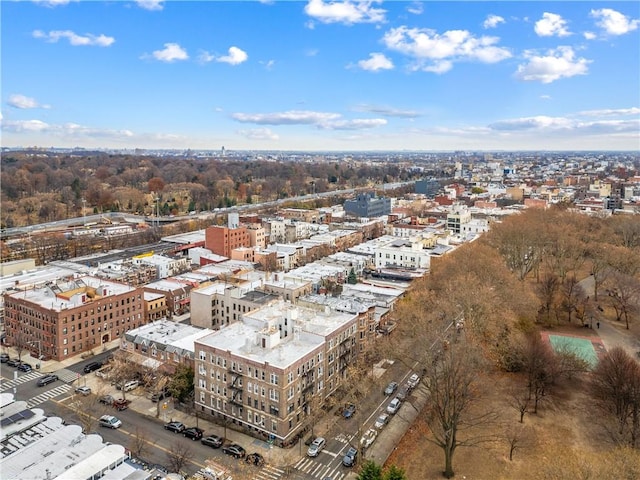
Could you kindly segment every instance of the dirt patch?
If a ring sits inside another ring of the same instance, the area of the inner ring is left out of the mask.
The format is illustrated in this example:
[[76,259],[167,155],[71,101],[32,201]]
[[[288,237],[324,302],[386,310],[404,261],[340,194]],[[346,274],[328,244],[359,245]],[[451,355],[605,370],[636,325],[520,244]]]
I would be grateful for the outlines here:
[[[590,406],[590,400],[585,388],[585,376],[568,380],[556,387],[540,406],[537,414],[525,414],[521,447],[515,450],[513,460],[509,461],[509,444],[506,439],[506,431],[520,428],[518,411],[509,404],[510,393],[514,387],[524,387],[524,379],[516,375],[495,374],[482,380],[491,386],[483,397],[480,407],[492,408],[498,413],[499,419],[494,425],[483,430],[483,434],[492,433],[495,440],[477,447],[461,447],[456,450],[454,457],[455,478],[469,480],[488,480],[505,479],[532,480],[540,478],[538,467],[550,453],[550,445],[560,446],[566,451],[593,452],[611,447],[593,422],[595,413]],[[428,441],[430,434],[422,413],[416,423],[409,429],[387,462],[403,468],[409,480],[426,480],[443,478],[444,456],[440,448]]]

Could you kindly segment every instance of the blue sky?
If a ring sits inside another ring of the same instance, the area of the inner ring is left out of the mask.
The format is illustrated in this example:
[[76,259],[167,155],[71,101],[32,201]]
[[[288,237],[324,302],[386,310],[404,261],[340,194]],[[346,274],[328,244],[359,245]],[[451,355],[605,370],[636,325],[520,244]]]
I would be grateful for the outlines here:
[[2,145],[104,148],[171,148],[257,150],[640,150],[640,2],[513,2],[297,1],[77,1],[70,0],[6,1],[1,2]]

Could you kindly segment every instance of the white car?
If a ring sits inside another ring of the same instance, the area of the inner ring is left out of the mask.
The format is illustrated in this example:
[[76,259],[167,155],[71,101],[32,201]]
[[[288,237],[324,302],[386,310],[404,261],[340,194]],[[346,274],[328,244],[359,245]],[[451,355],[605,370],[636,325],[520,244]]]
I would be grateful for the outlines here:
[[372,444],[375,440],[376,439],[379,431],[373,428],[369,428],[362,437],[360,441],[361,446],[366,449],[367,448],[372,445]]
[[86,386],[80,386],[75,389],[75,393],[78,393],[85,396],[91,394],[91,388]]
[[415,373],[411,375],[407,382],[407,383],[411,389],[415,388],[418,384],[420,380],[419,376]]
[[377,419],[374,425],[376,429],[381,429],[388,423],[389,419],[389,414],[385,413],[382,413]]
[[102,426],[110,428],[115,429],[119,428],[122,424],[122,423],[117,417],[110,415],[102,415],[104,416],[100,417],[99,422],[100,426]]
[[307,455],[311,457],[316,457],[324,447],[326,443],[325,439],[321,437],[317,437],[310,445],[307,452]]
[[401,402],[396,396],[389,404],[386,409],[387,413],[394,415],[399,409],[401,405]]

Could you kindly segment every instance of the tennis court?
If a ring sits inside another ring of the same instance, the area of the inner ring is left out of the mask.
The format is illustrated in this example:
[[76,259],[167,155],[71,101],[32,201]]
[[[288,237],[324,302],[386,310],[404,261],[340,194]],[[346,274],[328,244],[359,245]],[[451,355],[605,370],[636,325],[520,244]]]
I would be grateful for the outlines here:
[[598,355],[591,339],[572,336],[558,335],[549,335],[549,340],[555,351],[573,352],[578,356],[588,362],[592,369],[598,362]]

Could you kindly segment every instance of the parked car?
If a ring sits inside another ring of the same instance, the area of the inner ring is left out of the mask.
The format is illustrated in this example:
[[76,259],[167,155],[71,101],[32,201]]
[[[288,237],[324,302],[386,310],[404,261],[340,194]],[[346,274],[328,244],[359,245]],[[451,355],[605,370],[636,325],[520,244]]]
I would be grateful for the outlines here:
[[122,385],[120,384],[116,385],[117,390],[122,390],[126,392],[133,390],[139,386],[139,381],[137,380],[131,380],[126,382]]
[[175,433],[181,433],[185,430],[185,426],[182,422],[174,421],[168,423],[164,425],[164,429],[166,429]]
[[407,384],[405,384],[399,389],[397,395],[396,393],[396,397],[402,401],[406,400],[407,396],[409,395],[410,391],[411,390]]
[[8,359],[6,363],[7,363],[7,366],[13,367],[17,367],[19,366],[21,362],[17,359]]
[[316,457],[325,446],[326,445],[326,441],[325,439],[321,437],[316,437],[310,445],[307,452],[307,455],[311,457]]
[[9,355],[5,353],[1,354],[0,355],[0,363],[7,363],[10,359]]
[[204,445],[209,446],[213,448],[219,448],[223,445],[224,441],[225,440],[221,437],[216,435],[211,435],[201,439],[201,443]]
[[369,428],[361,438],[360,443],[361,447],[365,449],[372,445],[376,438],[377,438],[378,432],[379,431],[374,428]]
[[162,390],[162,391],[155,393],[151,396],[151,401],[155,403],[164,399],[164,398],[171,397],[171,392],[167,389]]
[[185,437],[189,438],[194,441],[201,439],[203,436],[204,431],[201,429],[197,427],[189,427],[191,428],[184,429],[182,433]]
[[77,393],[85,396],[91,394],[91,388],[86,386],[80,386],[75,389],[75,393]]
[[385,395],[391,395],[396,391],[398,387],[398,383],[394,381],[393,381],[389,383],[385,389],[384,392]]
[[87,364],[83,369],[84,373],[90,373],[102,367],[102,362],[96,361]]
[[355,404],[351,403],[350,403],[346,405],[344,410],[343,411],[343,417],[348,419],[352,417],[355,414],[356,408]]
[[407,384],[411,389],[415,388],[418,384],[420,380],[419,375],[415,373],[411,375],[407,382]]
[[46,374],[38,379],[37,382],[37,386],[42,387],[54,382],[58,380],[59,379],[57,375],[53,374]]
[[100,426],[116,429],[120,427],[122,423],[117,417],[110,415],[102,415],[104,416],[100,417],[99,422]]
[[30,364],[26,363],[22,363],[18,365],[17,369],[20,371],[25,372],[27,373],[32,371],[32,367]]
[[396,414],[399,409],[401,405],[401,402],[396,396],[389,404],[386,409],[387,413],[392,414]]
[[246,462],[252,465],[258,466],[262,466],[266,463],[264,457],[259,453],[255,452],[246,456],[245,459]]
[[98,402],[103,404],[111,406],[114,402],[114,398],[110,395],[103,395],[99,398]]
[[242,446],[235,444],[231,444],[222,448],[223,453],[230,455],[236,458],[242,458],[246,455],[246,451],[245,450]]
[[356,462],[357,457],[358,453],[357,449],[353,447],[350,447],[344,456],[342,460],[342,464],[347,467],[352,467]]
[[381,429],[388,423],[389,419],[389,414],[385,413],[382,413],[377,419],[374,425],[375,427],[376,428]]
[[131,402],[130,400],[126,400],[126,399],[121,398],[119,399],[113,400],[112,405],[116,410],[121,411],[126,410]]

